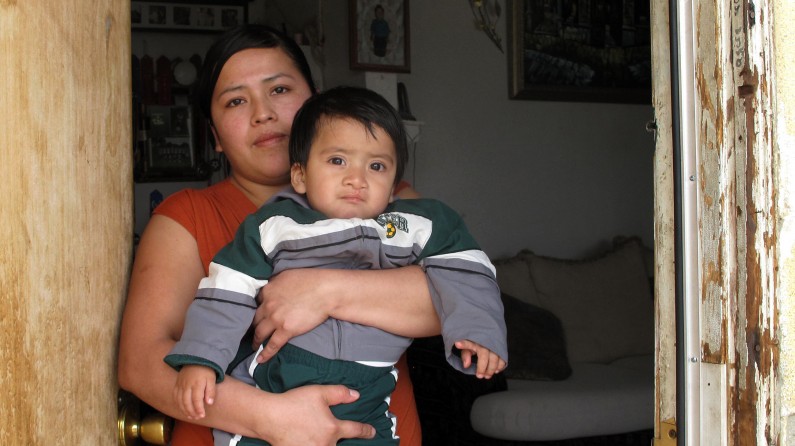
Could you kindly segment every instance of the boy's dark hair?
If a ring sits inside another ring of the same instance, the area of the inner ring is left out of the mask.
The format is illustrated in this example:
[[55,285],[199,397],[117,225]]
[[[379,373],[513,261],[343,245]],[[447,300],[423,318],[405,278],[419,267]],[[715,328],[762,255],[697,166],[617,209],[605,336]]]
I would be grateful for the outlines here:
[[228,59],[239,52],[247,49],[258,48],[280,48],[292,59],[313,93],[317,90],[311,74],[310,67],[302,50],[293,40],[277,30],[268,26],[256,24],[246,24],[234,28],[221,35],[207,51],[202,67],[199,72],[194,95],[194,101],[199,107],[205,118],[212,124],[211,107],[211,102],[214,89],[221,71]]
[[381,128],[391,139],[395,147],[396,165],[395,185],[401,180],[408,160],[407,136],[401,117],[391,104],[379,94],[366,88],[342,86],[333,88],[309,98],[297,113],[293,122],[289,144],[290,164],[306,165],[311,146],[315,139],[319,125],[323,119],[350,119],[361,123],[374,137],[375,127]]

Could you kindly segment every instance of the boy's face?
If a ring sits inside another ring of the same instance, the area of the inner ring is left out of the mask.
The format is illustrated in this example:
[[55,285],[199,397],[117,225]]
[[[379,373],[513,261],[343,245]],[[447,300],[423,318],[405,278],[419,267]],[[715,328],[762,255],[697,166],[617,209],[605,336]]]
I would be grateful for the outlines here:
[[305,193],[312,208],[331,218],[372,218],[382,213],[392,197],[396,172],[396,159],[394,142],[380,127],[374,127],[375,137],[361,124],[353,120],[336,118],[325,118],[319,123],[317,134],[311,147],[306,167],[294,164],[291,169],[292,186],[300,193]]

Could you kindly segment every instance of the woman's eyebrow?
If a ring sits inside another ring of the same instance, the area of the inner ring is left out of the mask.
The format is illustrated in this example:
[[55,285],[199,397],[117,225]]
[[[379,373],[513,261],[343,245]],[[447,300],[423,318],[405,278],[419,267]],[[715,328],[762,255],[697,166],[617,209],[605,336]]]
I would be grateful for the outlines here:
[[219,90],[218,96],[222,96],[230,92],[234,92],[235,91],[240,90],[244,87],[241,85],[232,85],[220,91]]
[[[260,81],[261,84],[265,84],[272,83],[282,78],[292,79],[295,77],[289,74],[280,72],[264,78]],[[227,93],[236,91],[240,90],[244,88],[244,84],[236,84],[228,87],[224,89],[219,92],[219,96],[223,95]]]
[[281,72],[274,74],[274,75],[263,78],[261,82],[264,83],[268,83],[273,82],[281,78],[287,78],[291,79],[294,77],[286,73]]

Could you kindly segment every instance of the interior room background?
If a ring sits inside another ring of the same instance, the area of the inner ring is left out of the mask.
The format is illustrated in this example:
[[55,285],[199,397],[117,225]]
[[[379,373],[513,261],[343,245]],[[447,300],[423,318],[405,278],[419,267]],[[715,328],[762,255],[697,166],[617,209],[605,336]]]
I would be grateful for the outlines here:
[[[503,54],[484,33],[477,29],[468,2],[460,0],[411,1],[409,11],[411,73],[396,73],[397,81],[406,85],[411,113],[423,125],[405,176],[423,196],[441,199],[459,211],[484,250],[493,258],[514,255],[519,249],[528,248],[541,255],[578,258],[606,248],[615,235],[639,235],[649,247],[653,238],[653,135],[646,130],[647,122],[654,118],[651,105],[520,100],[509,100],[507,51]],[[365,86],[365,72],[349,70],[348,48],[348,1],[340,0],[324,1],[321,7],[316,0],[256,0],[248,3],[249,22],[270,24],[294,34],[304,32],[307,25],[317,26],[318,11],[322,10],[323,55],[322,84],[326,88],[342,84]],[[132,54],[188,59],[195,53],[202,55],[217,34],[133,32]],[[184,187],[204,187],[207,182],[136,183],[136,232],[141,233],[148,217],[150,192],[155,189],[166,195]],[[503,10],[496,27],[505,49],[509,36],[505,0],[498,0]]]

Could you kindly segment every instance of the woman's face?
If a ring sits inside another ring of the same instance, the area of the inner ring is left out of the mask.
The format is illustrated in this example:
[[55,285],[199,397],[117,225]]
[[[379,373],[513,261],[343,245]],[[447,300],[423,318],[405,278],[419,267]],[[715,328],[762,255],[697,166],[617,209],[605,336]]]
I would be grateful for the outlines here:
[[221,72],[214,89],[211,105],[213,129],[216,140],[216,150],[225,154],[232,167],[233,175],[239,179],[265,185],[285,185],[289,183],[289,163],[288,146],[290,131],[296,112],[311,95],[310,87],[293,61],[284,51],[278,48],[257,48],[240,51],[228,59]]

